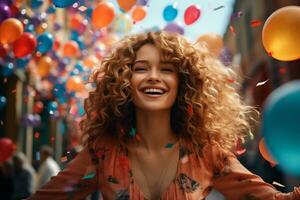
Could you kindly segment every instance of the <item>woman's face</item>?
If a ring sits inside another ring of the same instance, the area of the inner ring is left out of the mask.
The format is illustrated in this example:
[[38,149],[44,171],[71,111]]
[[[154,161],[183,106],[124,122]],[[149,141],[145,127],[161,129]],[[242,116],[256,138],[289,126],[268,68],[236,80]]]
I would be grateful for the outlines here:
[[171,109],[176,99],[179,81],[178,74],[176,67],[171,63],[167,61],[160,60],[160,50],[152,44],[146,44],[137,51],[136,59],[132,67],[132,76],[131,81],[133,100],[134,104],[137,109],[152,111],[165,110]]

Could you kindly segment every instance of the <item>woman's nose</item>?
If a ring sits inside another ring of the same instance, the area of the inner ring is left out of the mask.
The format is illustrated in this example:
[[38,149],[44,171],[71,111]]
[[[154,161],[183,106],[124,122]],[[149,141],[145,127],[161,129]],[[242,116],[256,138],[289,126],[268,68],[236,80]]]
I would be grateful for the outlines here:
[[149,79],[152,80],[159,80],[160,78],[160,74],[159,70],[153,69],[149,71]]

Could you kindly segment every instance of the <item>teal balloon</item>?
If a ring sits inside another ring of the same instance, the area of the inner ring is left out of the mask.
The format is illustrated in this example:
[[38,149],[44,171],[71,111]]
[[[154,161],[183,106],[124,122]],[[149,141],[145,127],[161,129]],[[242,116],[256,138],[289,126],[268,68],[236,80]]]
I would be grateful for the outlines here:
[[286,83],[271,93],[266,102],[263,113],[262,122],[262,133],[265,138],[266,145],[272,155],[276,161],[278,161],[280,168],[287,173],[295,175],[300,177],[300,80],[297,80]]
[[65,8],[70,6],[74,4],[77,0],[52,0],[52,3],[57,7],[61,8]]
[[174,7],[174,5],[169,5],[165,7],[163,12],[163,16],[166,21],[169,22],[174,20],[177,16],[178,12],[177,8]]
[[53,43],[54,43],[53,40],[54,40],[52,34],[48,32],[44,32],[43,34],[38,36],[37,41],[38,42],[37,46],[37,50],[41,53],[46,53],[50,51],[51,49],[52,51]]
[[3,109],[5,106],[7,102],[6,97],[4,96],[0,96],[0,109]]

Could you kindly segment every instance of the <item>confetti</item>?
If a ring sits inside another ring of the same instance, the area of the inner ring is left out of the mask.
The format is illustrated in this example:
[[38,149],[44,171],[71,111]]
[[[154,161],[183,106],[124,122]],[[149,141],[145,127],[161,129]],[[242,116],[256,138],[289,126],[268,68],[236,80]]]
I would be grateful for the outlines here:
[[0,124],[1,122],[1,126],[5,125],[3,124],[5,123],[1,120]]
[[226,80],[230,83],[235,83],[235,80],[233,79],[228,79]]
[[61,157],[60,161],[63,162],[69,161],[68,160],[67,156],[62,156],[64,157]]
[[252,20],[254,21],[250,21],[252,22],[250,23],[252,27],[257,27],[261,25],[263,23],[259,20]]
[[224,8],[223,4],[222,6],[217,7],[213,9],[214,11]]
[[285,67],[280,67],[279,70],[280,75],[281,74],[285,74],[287,70],[287,68]]
[[132,128],[129,133],[130,136],[133,137],[136,135],[136,129],[134,128]]
[[7,81],[7,77],[5,77],[3,81],[5,84]]
[[80,10],[82,12],[86,11],[87,9],[87,7],[83,6],[81,6],[77,9]]
[[239,17],[243,16],[243,12],[242,11],[238,11],[238,12],[232,14],[231,16],[231,20],[241,18]]
[[272,184],[275,185],[282,187],[286,187],[285,186],[275,181],[274,180]]
[[92,172],[88,174],[83,177],[82,179],[86,179],[85,180],[94,178],[96,174],[95,172]]
[[40,160],[40,152],[36,152],[36,160]]
[[172,148],[174,144],[175,143],[169,143],[165,145],[165,148]]
[[231,24],[229,28],[231,33],[235,34],[235,30],[233,26]]
[[266,82],[267,84],[268,78],[267,80],[260,82],[256,84],[256,88],[258,86],[264,85]]
[[34,134],[34,138],[37,139],[39,139],[40,133],[39,132],[35,132]]
[[188,162],[188,156],[187,155],[185,156],[181,159],[181,163],[183,164]]
[[16,93],[16,89],[15,89],[10,92],[15,93]]
[[271,58],[273,53],[272,52],[268,52],[268,54]]

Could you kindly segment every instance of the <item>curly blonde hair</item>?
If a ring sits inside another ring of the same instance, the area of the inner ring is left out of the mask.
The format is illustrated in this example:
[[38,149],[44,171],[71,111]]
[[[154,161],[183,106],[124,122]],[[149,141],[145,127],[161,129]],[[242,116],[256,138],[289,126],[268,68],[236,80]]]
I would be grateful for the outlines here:
[[201,143],[212,140],[217,142],[223,147],[227,149],[232,149],[236,142],[237,138],[244,138],[250,133],[249,114],[253,109],[249,106],[245,105],[230,80],[234,79],[234,73],[223,66],[221,62],[210,54],[208,50],[200,45],[194,45],[178,34],[163,32],[150,32],[148,33],[140,34],[127,37],[120,41],[117,46],[113,49],[111,54],[103,60],[100,67],[95,70],[92,76],[92,80],[96,83],[96,89],[90,93],[89,97],[85,101],[84,107],[86,112],[86,117],[80,124],[82,130],[88,144],[99,138],[110,138],[122,143],[128,139],[128,134],[131,128],[135,126],[135,109],[132,101],[130,80],[132,72],[131,67],[136,58],[136,53],[141,46],[149,43],[154,45],[160,49],[162,54],[162,59],[170,61],[178,68],[179,76],[179,81],[178,95],[175,103],[172,108],[171,117],[171,124],[172,130],[182,138],[189,138],[197,142]]

